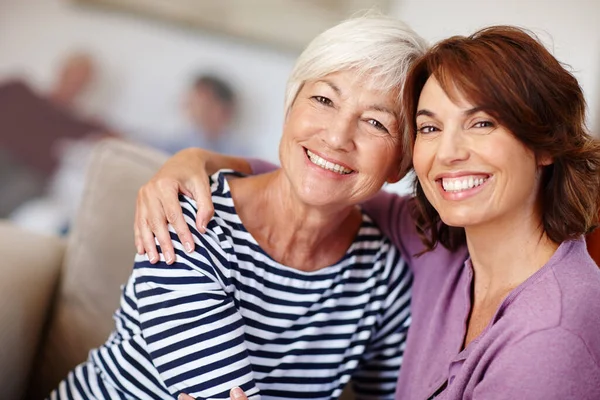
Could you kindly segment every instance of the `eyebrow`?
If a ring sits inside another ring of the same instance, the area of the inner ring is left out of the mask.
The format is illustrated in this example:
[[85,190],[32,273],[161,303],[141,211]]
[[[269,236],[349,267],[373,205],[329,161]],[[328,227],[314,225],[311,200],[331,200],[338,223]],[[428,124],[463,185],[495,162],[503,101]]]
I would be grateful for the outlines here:
[[[474,107],[464,111],[463,114],[466,116],[470,116],[477,113],[478,112],[482,111],[486,112],[485,111],[484,107],[478,106],[479,107]],[[436,114],[429,110],[425,109],[420,109],[422,110],[418,110],[415,116],[415,118],[421,115],[427,116],[432,118],[436,116]]]
[[396,114],[393,111],[386,107],[381,105],[375,104],[368,107],[369,110],[373,110],[374,111],[387,113],[393,115],[395,118]]
[[322,79],[317,81],[317,82],[321,82],[327,84],[331,89],[335,91],[337,95],[341,95],[341,89],[332,82],[326,79]]

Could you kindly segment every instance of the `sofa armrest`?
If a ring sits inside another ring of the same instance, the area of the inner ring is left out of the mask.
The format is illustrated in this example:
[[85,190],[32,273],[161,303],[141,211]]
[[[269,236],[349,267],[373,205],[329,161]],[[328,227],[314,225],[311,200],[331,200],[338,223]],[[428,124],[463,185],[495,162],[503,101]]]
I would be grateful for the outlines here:
[[41,235],[24,230],[4,220],[0,220],[0,370],[0,386],[3,398],[12,399],[22,398],[47,318],[58,279],[66,244],[60,238]]

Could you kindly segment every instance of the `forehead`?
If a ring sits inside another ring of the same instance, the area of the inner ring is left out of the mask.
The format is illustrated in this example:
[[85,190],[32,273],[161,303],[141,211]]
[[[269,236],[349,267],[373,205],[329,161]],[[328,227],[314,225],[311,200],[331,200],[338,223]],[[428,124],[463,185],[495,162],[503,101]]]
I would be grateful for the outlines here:
[[448,83],[444,87],[433,74],[427,80],[419,96],[418,105],[418,109],[430,107],[442,107],[460,110],[471,109],[477,106],[473,101],[469,100],[456,84],[452,82]]

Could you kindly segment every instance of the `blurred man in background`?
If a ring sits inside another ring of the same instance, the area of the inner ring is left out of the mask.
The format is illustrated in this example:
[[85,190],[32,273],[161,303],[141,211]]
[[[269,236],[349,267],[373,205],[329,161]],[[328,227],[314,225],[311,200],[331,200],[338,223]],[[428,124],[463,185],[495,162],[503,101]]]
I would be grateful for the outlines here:
[[164,143],[157,143],[158,147],[170,153],[174,153],[188,147],[201,147],[213,151],[234,155],[245,155],[244,147],[239,145],[240,139],[231,130],[236,114],[236,96],[234,90],[224,79],[211,75],[199,75],[194,81],[190,88],[185,94],[183,104],[183,111],[189,126],[181,135]]
[[61,64],[49,91],[40,93],[35,90],[24,80],[14,79],[0,83],[0,185],[2,189],[0,196],[0,217],[6,217],[24,202],[43,193],[49,178],[54,175],[61,161],[63,144],[67,140],[78,140],[92,134],[106,131],[104,126],[83,116],[77,111],[79,101],[95,78],[94,59],[86,53],[73,53]]
[[0,141],[2,145],[0,181],[3,189],[0,195],[0,217],[8,217],[17,225],[44,233],[65,233],[77,209],[83,188],[86,167],[90,152],[100,137],[113,136],[102,122],[93,119],[83,111],[82,100],[97,77],[97,67],[94,59],[89,53],[77,52],[68,55],[60,65],[51,88],[45,93],[36,93],[26,82],[15,80],[0,86]]
[[55,82],[48,95],[49,100],[58,106],[63,107],[68,110],[78,112],[78,102],[92,84],[96,77],[97,73],[96,63],[91,54],[84,52],[76,52],[67,56],[58,72]]

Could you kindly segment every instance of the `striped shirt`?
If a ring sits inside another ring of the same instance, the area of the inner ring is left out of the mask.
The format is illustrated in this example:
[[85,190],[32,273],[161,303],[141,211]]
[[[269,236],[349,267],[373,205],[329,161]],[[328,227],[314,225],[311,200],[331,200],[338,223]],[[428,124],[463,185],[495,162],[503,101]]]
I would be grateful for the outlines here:
[[116,328],[104,345],[91,351],[87,362],[75,368],[51,395],[52,399],[114,399],[172,399],[182,392],[201,399],[229,399],[229,389],[239,386],[253,399],[336,399],[351,378],[358,398],[393,399],[398,373],[402,360],[407,329],[410,322],[409,305],[412,276],[398,252],[365,214],[355,240],[340,261],[333,265],[311,272],[304,272],[278,263],[262,250],[243,225],[236,212],[226,177],[230,172],[221,171],[210,178],[215,215],[208,225],[207,234],[199,234],[195,228],[196,202],[182,195],[180,202],[196,244],[194,253],[186,253],[171,226],[170,231],[176,254],[175,264],[167,265],[163,259],[155,265],[149,263],[145,256],[137,256],[133,272],[123,290],[120,307],[115,314]]

